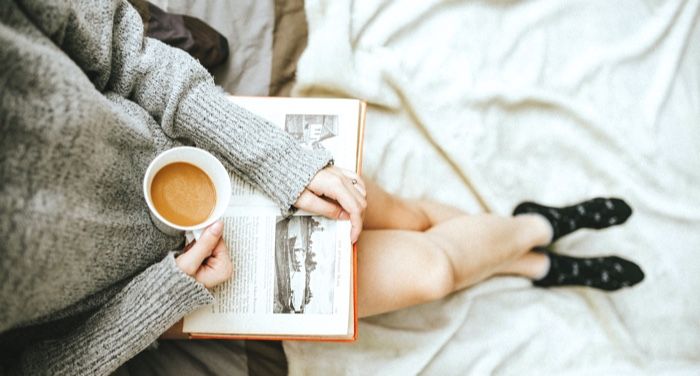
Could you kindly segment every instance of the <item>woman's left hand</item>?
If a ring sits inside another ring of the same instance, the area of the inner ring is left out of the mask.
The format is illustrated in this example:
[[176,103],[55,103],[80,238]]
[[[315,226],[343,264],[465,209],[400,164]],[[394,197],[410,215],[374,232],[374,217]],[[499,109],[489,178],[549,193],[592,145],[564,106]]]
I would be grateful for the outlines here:
[[364,212],[367,206],[365,185],[360,176],[351,171],[346,170],[333,166],[328,166],[316,174],[294,204],[296,208],[335,219],[350,219],[352,227],[351,236],[353,243],[357,241],[362,228]]
[[227,247],[222,238],[223,228],[223,222],[217,221],[206,229],[202,234],[199,240],[189,244],[185,248],[184,252],[175,259],[177,266],[185,273],[204,285],[206,288],[212,288],[230,279],[233,271],[233,267]]

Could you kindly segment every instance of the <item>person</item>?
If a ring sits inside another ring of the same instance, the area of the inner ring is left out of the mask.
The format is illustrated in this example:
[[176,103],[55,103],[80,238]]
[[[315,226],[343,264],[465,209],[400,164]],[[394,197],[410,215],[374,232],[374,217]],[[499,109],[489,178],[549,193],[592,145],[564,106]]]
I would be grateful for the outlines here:
[[[297,208],[351,221],[353,241],[359,239],[359,305],[361,315],[367,316],[433,300],[496,274],[511,273],[528,276],[541,285],[576,283],[573,264],[599,289],[635,283],[633,264],[609,258],[568,261],[552,254],[540,259],[530,251],[582,226],[598,226],[574,215],[580,206],[558,209],[525,204],[514,218],[467,216],[455,209],[427,202],[408,202],[395,198],[354,174],[329,165],[330,156],[322,150],[305,151],[280,130],[227,101],[215,87],[207,71],[185,53],[143,36],[142,22],[135,10],[124,0],[94,2],[19,0],[0,3],[0,237],[0,373],[57,374],[107,374],[142,350],[188,312],[213,301],[208,289],[231,277],[230,256],[221,238],[222,225],[219,221],[207,229],[194,245],[175,257],[183,245],[183,236],[168,236],[153,226],[141,190],[141,179],[150,160],[160,152],[176,145],[190,144],[207,149],[219,157],[229,170],[239,173],[273,198],[281,208]],[[613,205],[613,213],[621,210],[616,201],[582,203],[584,209],[608,222],[612,217],[601,206]],[[601,269],[619,285],[607,285]],[[549,209],[566,220],[561,222]],[[561,274],[570,266],[571,274]]]
[[[472,215],[450,206],[427,200],[407,200],[388,193],[369,179],[355,179],[355,187],[367,201],[363,227],[357,245],[358,311],[360,317],[367,317],[441,299],[454,292],[467,288],[494,276],[506,275],[523,277],[539,288],[577,286],[605,291],[613,291],[636,285],[644,279],[644,272],[634,262],[615,256],[579,257],[566,256],[546,249],[553,242],[580,229],[601,229],[626,223],[633,211],[625,201],[615,198],[595,198],[565,207],[550,207],[527,201],[516,206],[511,217],[488,214]],[[264,353],[259,352],[260,344],[255,342],[205,341],[161,341],[158,348],[141,353],[118,370],[119,375],[138,375],[142,370],[165,375],[186,371],[192,374],[228,374],[235,370],[246,374],[248,367],[265,368],[265,374],[287,374],[283,349],[277,344],[264,343]],[[247,359],[247,366],[234,361],[241,358]],[[297,313],[291,298],[292,313]]]
[[451,206],[425,200],[405,200],[389,194],[370,181],[358,180],[358,187],[367,197],[364,227],[358,241],[357,265],[358,269],[358,311],[361,318],[436,300],[497,275],[513,275],[527,278],[537,287],[579,286],[607,291],[613,291],[640,283],[644,277],[642,269],[633,262],[617,256],[579,258],[553,253],[545,248],[560,238],[582,228],[601,229],[625,223],[633,211],[625,201],[617,198],[595,198],[565,207],[550,207],[531,202],[523,202],[515,208],[511,218],[489,214],[469,215]]
[[[463,226],[470,232],[487,235],[473,237],[478,240],[463,241],[451,231],[442,229],[443,222],[467,215],[447,206],[423,201],[409,202],[388,194],[369,181],[372,203],[368,211],[369,222],[363,223],[369,232],[360,237],[362,249],[368,249],[361,258],[362,274],[372,283],[361,283],[367,287],[359,289],[361,298],[368,291],[376,297],[377,286],[373,283],[387,279],[384,284],[395,298],[396,285],[391,270],[390,265],[405,264],[404,260],[424,253],[437,262],[421,264],[421,270],[413,270],[414,275],[438,275],[440,279],[436,281],[429,277],[425,279],[422,287],[409,286],[409,294],[419,294],[421,289],[425,295],[440,297],[451,292],[471,285],[492,275],[507,274],[523,276],[532,280],[535,286],[542,287],[577,285],[611,291],[639,283],[645,276],[636,264],[615,256],[588,258],[573,258],[543,250],[547,244],[579,228],[603,228],[624,223],[633,211],[623,200],[598,198],[575,205],[568,209],[549,208],[533,203],[523,203],[513,213],[525,215],[539,214],[524,221],[519,218],[498,218],[490,215],[474,216]],[[302,143],[315,149],[322,148],[320,141],[321,120],[305,121]],[[399,254],[392,253],[386,243],[413,237],[422,238],[418,243],[408,239],[406,244],[419,244],[419,247],[408,247]],[[508,226],[512,227],[516,235],[526,237],[518,246],[513,246]],[[480,272],[466,272],[456,273],[464,262],[474,263],[472,269],[479,268]],[[367,298],[361,312],[373,312],[373,302]],[[545,232],[553,232],[552,236],[546,242],[540,235]],[[431,268],[445,268],[441,273],[426,271]],[[496,261],[483,257],[487,249]],[[148,3],[148,7],[163,15],[161,10]],[[388,302],[380,292],[377,302]],[[163,37],[173,34],[167,25]],[[438,243],[432,233],[441,233]],[[494,262],[501,265],[489,268]],[[361,179],[359,187],[365,186]],[[390,305],[386,310],[396,308]]]
[[228,102],[205,69],[184,52],[143,36],[143,24],[138,14],[125,0],[97,1],[14,0],[0,2],[0,266],[0,373],[51,374],[108,374],[139,352],[187,313],[213,301],[208,289],[227,279],[232,273],[228,252],[221,239],[222,223],[213,224],[193,247],[175,258],[184,245],[184,237],[164,234],[153,225],[141,189],[143,176],[150,161],[159,153],[176,145],[194,145],[214,153],[230,171],[240,174],[270,196],[286,211],[296,208],[351,220],[353,240],[359,236],[366,201],[351,184],[354,174],[333,167],[328,152],[303,150],[285,132]]

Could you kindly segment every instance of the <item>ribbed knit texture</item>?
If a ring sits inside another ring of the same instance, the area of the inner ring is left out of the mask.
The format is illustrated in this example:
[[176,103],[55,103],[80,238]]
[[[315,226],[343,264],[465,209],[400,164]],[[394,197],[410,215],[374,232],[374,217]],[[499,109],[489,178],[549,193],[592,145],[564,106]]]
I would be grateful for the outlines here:
[[110,301],[91,317],[77,330],[66,338],[54,341],[48,341],[26,352],[22,360],[23,371],[31,375],[82,374],[107,374],[145,348],[186,313],[199,306],[213,303],[213,297],[205,287],[179,270],[171,254],[161,262],[150,267],[134,279]]
[[[219,153],[229,166],[264,191],[285,209],[290,207],[316,172],[328,164],[331,158],[330,154],[324,151],[313,153],[302,152],[298,144],[290,139],[287,135],[278,131],[277,127],[246,110],[232,104],[223,96],[212,96],[207,88],[200,86],[191,91],[189,96],[180,106],[181,115],[175,124],[182,129],[189,129],[196,144],[213,145],[219,150],[239,150],[237,153]],[[222,131],[222,124],[229,124],[227,131]],[[269,150],[278,150],[274,154]],[[292,170],[289,166],[296,166]]]
[[[331,159],[327,153],[303,151],[287,134],[227,101],[206,70],[187,54],[144,37],[141,19],[126,1],[0,0],[0,271],[0,349],[24,350],[27,365],[53,373],[105,374],[137,352],[169,324],[208,299],[208,294],[169,264],[167,253],[182,246],[183,236],[165,236],[152,225],[140,186],[146,167],[158,153],[177,145],[192,144],[215,153],[232,170],[244,175],[287,210],[313,175]],[[9,357],[0,357],[0,374],[5,364]]]

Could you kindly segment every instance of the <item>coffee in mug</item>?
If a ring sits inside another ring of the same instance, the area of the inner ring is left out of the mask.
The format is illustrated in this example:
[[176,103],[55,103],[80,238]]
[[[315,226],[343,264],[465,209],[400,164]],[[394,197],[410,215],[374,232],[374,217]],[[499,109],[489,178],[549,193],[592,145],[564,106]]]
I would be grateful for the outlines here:
[[230,177],[224,166],[215,156],[204,150],[195,147],[183,146],[173,148],[160,153],[149,165],[144,176],[143,185],[144,196],[154,224],[164,233],[174,236],[184,231],[196,239],[201,234],[202,230],[222,217],[227,208],[232,191]]
[[193,226],[204,222],[212,213],[216,203],[216,191],[213,183],[207,174],[199,168],[189,163],[183,162],[175,162],[161,168],[155,175],[151,184],[151,196],[155,209],[168,221],[180,226]]

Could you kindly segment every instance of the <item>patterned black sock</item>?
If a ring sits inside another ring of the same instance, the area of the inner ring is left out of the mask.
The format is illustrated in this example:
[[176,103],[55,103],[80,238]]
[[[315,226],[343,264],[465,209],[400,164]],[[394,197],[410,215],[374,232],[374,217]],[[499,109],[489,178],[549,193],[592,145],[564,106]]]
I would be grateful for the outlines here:
[[550,207],[531,202],[524,202],[518,205],[513,211],[513,215],[526,214],[538,214],[546,218],[551,225],[553,230],[552,242],[581,228],[600,229],[624,223],[632,214],[632,208],[624,201],[617,198],[595,198],[571,206],[560,208]]
[[541,279],[532,281],[534,285],[540,287],[573,286],[584,286],[608,291],[612,291],[635,285],[644,279],[644,274],[640,267],[631,261],[615,256],[588,258],[579,258],[560,255],[546,252],[550,262],[550,267],[546,276]]

